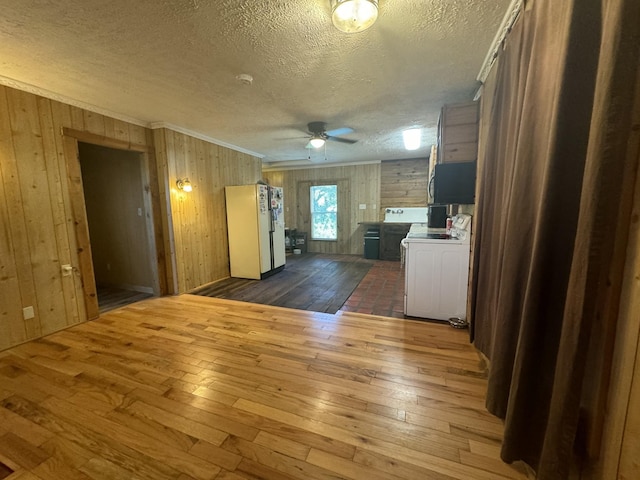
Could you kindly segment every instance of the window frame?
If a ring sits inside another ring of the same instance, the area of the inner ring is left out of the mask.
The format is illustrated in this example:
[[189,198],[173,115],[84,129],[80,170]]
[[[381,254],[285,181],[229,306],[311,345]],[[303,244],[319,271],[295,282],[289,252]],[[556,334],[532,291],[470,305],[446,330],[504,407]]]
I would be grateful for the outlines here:
[[[323,182],[325,183],[309,185],[309,194],[310,232],[310,240],[316,241],[337,242],[339,234],[338,215],[339,202],[338,187],[337,182]],[[313,202],[314,189],[323,188],[327,187],[333,187],[335,190],[335,211],[332,212],[327,210],[319,212],[314,212],[314,200]],[[314,237],[314,215],[325,215],[329,214],[335,216],[335,238],[318,238]]]

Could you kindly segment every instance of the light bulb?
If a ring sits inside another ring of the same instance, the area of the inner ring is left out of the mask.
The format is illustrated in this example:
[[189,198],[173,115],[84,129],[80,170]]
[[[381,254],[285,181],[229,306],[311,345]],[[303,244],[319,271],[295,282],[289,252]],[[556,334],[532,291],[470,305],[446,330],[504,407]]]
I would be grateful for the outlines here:
[[313,137],[310,141],[311,146],[314,148],[318,148],[322,147],[325,143],[325,139],[324,139],[320,137]]

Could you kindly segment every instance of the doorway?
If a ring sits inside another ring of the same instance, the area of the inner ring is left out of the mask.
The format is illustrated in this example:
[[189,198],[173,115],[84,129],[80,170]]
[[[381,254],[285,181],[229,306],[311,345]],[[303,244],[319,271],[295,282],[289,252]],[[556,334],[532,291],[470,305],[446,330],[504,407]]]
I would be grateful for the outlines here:
[[160,295],[152,212],[149,192],[144,153],[118,149],[78,141],[78,152],[90,242],[91,256],[100,313],[150,297]]

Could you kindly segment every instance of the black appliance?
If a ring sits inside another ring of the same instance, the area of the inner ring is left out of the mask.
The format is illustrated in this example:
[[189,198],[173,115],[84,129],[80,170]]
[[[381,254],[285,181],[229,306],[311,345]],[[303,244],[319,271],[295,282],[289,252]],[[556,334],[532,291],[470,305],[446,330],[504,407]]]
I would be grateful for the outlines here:
[[369,259],[379,259],[380,232],[379,228],[369,228],[364,235],[364,258]]
[[428,222],[428,227],[433,228],[446,228],[447,212],[447,205],[432,205],[428,207],[428,212],[427,216]]
[[459,204],[471,204],[475,203],[476,162],[462,162],[458,163],[435,164],[434,181],[434,203],[442,205]]

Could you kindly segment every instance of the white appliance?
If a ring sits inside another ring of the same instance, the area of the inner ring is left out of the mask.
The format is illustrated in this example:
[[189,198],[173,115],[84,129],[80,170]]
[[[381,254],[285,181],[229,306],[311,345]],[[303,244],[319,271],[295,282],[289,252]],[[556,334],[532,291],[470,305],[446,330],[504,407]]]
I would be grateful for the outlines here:
[[284,269],[286,256],[285,251],[283,201],[283,191],[281,187],[274,187],[264,184],[229,186],[225,187],[225,191],[231,276],[252,279],[262,279]]
[[407,223],[426,222],[427,219],[428,207],[392,207],[385,209],[385,214],[384,223]]
[[459,215],[454,224],[451,236],[446,235],[444,229],[429,228],[426,223],[413,225],[402,244],[405,249],[405,282],[404,313],[408,316],[447,321],[453,319],[466,320],[467,291],[468,283],[470,251],[470,215]]

